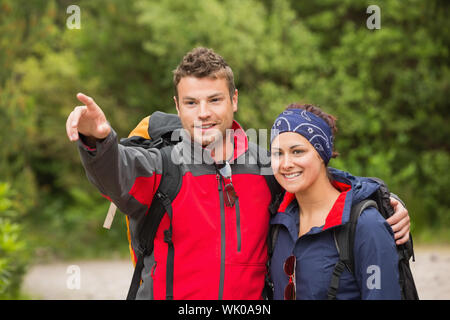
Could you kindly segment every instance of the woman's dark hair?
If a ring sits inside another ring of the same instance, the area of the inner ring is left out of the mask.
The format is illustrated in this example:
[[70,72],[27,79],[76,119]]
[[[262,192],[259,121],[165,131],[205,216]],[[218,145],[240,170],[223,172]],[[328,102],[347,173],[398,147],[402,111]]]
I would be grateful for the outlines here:
[[[310,112],[324,120],[330,127],[331,128],[334,139],[335,141],[336,134],[338,130],[336,124],[337,118],[334,116],[324,112],[318,107],[314,105],[310,104],[290,104],[286,109],[286,110],[291,109],[301,109]],[[333,140],[333,143],[332,158],[336,158],[339,154],[339,153],[335,151],[335,144]]]

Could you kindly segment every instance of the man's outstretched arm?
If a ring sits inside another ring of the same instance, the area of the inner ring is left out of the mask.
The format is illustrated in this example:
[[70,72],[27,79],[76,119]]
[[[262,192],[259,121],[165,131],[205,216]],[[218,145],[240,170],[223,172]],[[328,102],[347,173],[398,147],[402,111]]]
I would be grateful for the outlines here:
[[107,198],[113,202],[125,214],[136,217],[145,214],[152,201],[153,196],[157,189],[162,171],[161,156],[159,150],[134,147],[125,147],[117,143],[117,135],[107,121],[103,112],[93,99],[83,94],[78,94],[77,98],[87,105],[75,107],[69,116],[66,123],[66,130],[70,141],[78,141],[80,156],[89,181]]

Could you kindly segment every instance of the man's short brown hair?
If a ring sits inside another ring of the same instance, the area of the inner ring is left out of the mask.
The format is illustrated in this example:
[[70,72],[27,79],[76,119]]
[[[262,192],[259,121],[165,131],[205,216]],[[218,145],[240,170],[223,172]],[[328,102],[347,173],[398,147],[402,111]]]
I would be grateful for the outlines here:
[[224,78],[226,79],[228,86],[231,100],[235,91],[234,77],[233,72],[229,66],[222,57],[210,49],[202,47],[198,47],[187,53],[183,58],[181,62],[173,72],[173,81],[174,83],[176,96],[178,96],[177,86],[183,77],[192,76],[198,78],[202,78],[206,77],[215,79]]

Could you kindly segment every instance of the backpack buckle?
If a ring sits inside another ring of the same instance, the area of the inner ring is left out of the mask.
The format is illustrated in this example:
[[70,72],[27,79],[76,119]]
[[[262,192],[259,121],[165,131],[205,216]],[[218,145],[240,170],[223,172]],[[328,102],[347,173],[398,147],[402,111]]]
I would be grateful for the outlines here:
[[162,137],[161,137],[157,139],[152,141],[151,146],[153,148],[159,148],[159,145],[163,144],[164,141]]
[[164,231],[164,242],[168,243],[169,244],[173,243],[172,242],[172,231],[169,229],[168,229]]

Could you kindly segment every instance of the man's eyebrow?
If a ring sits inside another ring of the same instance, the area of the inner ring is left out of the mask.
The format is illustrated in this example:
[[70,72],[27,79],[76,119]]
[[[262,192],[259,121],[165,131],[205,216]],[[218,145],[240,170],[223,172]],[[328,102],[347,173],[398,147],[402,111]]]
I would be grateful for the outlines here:
[[223,93],[219,92],[220,93],[215,93],[211,95],[210,95],[206,98],[210,99],[214,98],[223,97],[224,95]]
[[196,98],[191,97],[187,96],[182,98],[183,101],[188,100],[196,100]]
[[[208,96],[207,95],[207,99],[217,98],[219,97],[223,97],[224,95],[223,93],[219,92],[218,93],[214,93]],[[188,96],[186,96],[181,99],[184,101],[189,101],[194,100],[194,101],[198,99],[196,98]]]

